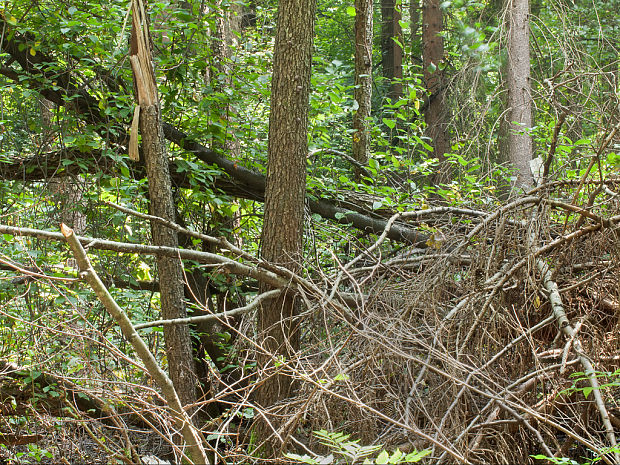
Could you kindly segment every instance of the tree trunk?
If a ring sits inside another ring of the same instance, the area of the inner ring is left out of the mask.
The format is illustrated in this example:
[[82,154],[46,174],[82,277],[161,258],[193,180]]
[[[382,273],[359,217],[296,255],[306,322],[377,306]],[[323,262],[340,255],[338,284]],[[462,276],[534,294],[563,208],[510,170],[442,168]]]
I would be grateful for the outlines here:
[[410,0],[409,10],[410,18],[410,43],[411,55],[410,60],[412,65],[420,64],[419,63],[421,52],[420,22],[422,9],[420,4],[420,0]]
[[[54,177],[48,181],[48,188],[54,204],[60,207],[60,217],[58,222],[71,225],[76,234],[83,234],[86,229],[86,215],[79,208],[84,206],[82,195],[84,188],[82,178],[78,176],[72,177]],[[42,132],[39,144],[39,152],[50,152],[54,146],[58,131],[54,126],[54,110],[56,105],[41,94],[38,99]]]
[[403,44],[402,29],[400,23],[401,17],[400,6],[400,0],[381,0],[382,24],[382,46],[383,74],[389,85],[389,89],[387,96],[394,103],[401,98],[403,93],[402,78],[402,42]]
[[425,113],[425,120],[427,127],[427,135],[431,138],[435,156],[439,161],[439,170],[433,177],[433,183],[437,184],[448,181],[450,174],[445,155],[450,149],[450,144],[447,132],[447,113],[444,101],[444,81],[442,72],[444,49],[442,34],[443,28],[443,19],[439,0],[425,0],[423,6],[423,30],[422,34],[423,48],[423,64],[424,78],[429,97],[429,103]]
[[[371,112],[372,84],[372,51],[373,29],[373,0],[355,0],[356,15],[355,20],[355,98],[359,106],[353,117],[353,127],[355,131],[353,135],[353,157],[362,164],[367,164],[370,153],[369,120]],[[355,168],[355,176],[358,181],[361,175],[359,168]]]
[[[263,258],[287,267],[293,271],[298,271],[301,265],[302,251],[308,124],[308,111],[316,0],[280,0],[278,10],[278,21],[275,41],[269,128],[268,157],[261,253]],[[259,368],[263,377],[268,376],[257,389],[257,403],[265,409],[291,394],[293,383],[290,377],[279,374],[270,376],[281,359],[291,360],[299,346],[298,322],[294,319],[298,313],[298,301],[288,293],[261,306],[258,313],[258,325],[259,341],[266,354],[259,354]],[[265,455],[272,455],[278,450],[271,440],[266,446]],[[261,439],[267,439],[270,432],[264,424],[260,433]]]
[[[140,110],[139,126],[142,139],[142,153],[144,157],[149,189],[150,208],[151,214],[175,222],[175,207],[173,201],[168,160],[161,121],[161,117],[150,48],[150,40],[145,18],[139,18],[138,9],[134,3],[131,49],[131,58]],[[189,329],[187,325],[164,325],[164,334],[167,358],[170,375],[182,405],[190,405],[196,403],[196,377]],[[187,317],[184,298],[184,284],[182,262],[176,258],[157,256],[157,263],[159,275],[162,318],[167,319]],[[153,244],[159,246],[178,247],[177,232],[156,222],[151,222]]]
[[529,131],[532,126],[532,101],[530,93],[530,62],[529,39],[529,0],[510,0],[508,7],[508,58],[507,67],[508,103],[508,158],[516,172],[514,187],[526,189],[532,186],[533,180],[530,168],[530,162],[532,158],[532,140]]

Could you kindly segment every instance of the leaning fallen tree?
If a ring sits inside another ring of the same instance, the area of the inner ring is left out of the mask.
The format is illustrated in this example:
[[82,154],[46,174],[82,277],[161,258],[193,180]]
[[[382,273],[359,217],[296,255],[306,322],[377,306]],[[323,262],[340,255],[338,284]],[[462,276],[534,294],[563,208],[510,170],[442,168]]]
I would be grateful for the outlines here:
[[[86,123],[98,128],[101,137],[112,145],[114,154],[127,154],[129,149],[128,123],[110,119],[100,114],[101,102],[84,88],[71,70],[61,68],[52,57],[40,52],[30,55],[27,37],[16,31],[0,14],[0,45],[22,69],[22,75],[9,67],[0,67],[0,74],[16,82],[30,87],[55,104],[67,107]],[[165,138],[186,152],[194,155],[199,162],[216,166],[221,170],[223,179],[218,179],[214,186],[204,186],[208,188],[215,187],[230,195],[260,201],[264,200],[265,176],[246,168],[215,151],[207,148],[165,120],[162,124]],[[68,164],[62,161],[80,160],[100,170],[115,170],[115,164],[99,150],[86,152],[71,148],[53,152],[16,158],[11,162],[0,163],[0,180],[47,180],[54,175],[78,174],[85,166],[66,169]],[[344,206],[337,201],[314,194],[307,197],[310,210],[323,217],[368,233],[380,233],[385,229],[386,219],[368,210],[365,206],[348,203]],[[388,231],[388,238],[424,246],[429,236],[403,224],[394,224]],[[127,86],[119,79],[113,79],[103,70],[98,70],[98,77],[102,84],[114,92],[126,92]],[[170,173],[180,186],[188,185],[186,175],[176,168],[173,160]],[[134,177],[144,177],[144,163],[136,163]]]

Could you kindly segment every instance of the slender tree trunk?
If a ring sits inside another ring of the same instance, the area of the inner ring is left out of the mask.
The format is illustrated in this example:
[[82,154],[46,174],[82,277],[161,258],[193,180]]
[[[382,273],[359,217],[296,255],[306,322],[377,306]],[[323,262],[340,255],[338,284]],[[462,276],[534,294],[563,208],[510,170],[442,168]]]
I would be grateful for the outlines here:
[[508,96],[508,159],[517,172],[513,187],[526,189],[532,185],[533,181],[530,168],[530,162],[532,158],[532,138],[528,131],[532,126],[532,101],[530,91],[530,62],[529,39],[529,0],[510,0],[508,4],[508,51],[507,74]]
[[420,0],[410,0],[409,8],[410,20],[410,43],[411,55],[410,60],[412,65],[418,65],[421,54],[421,47],[420,24],[422,9],[420,4]]
[[[151,214],[174,222],[176,218],[169,171],[169,163],[162,129],[160,109],[152,62],[147,19],[142,17],[134,0],[132,37],[131,44],[131,58],[140,110],[139,126],[142,139],[142,153],[144,157],[148,181]],[[182,405],[186,406],[196,402],[196,392],[197,378],[195,370],[189,329],[187,325],[164,325],[164,334],[169,373]],[[157,263],[159,275],[162,318],[167,319],[182,318],[186,317],[182,263],[176,258],[157,256]],[[177,232],[156,222],[151,222],[153,245],[173,247],[178,246]]]
[[[298,271],[301,265],[302,250],[308,125],[308,111],[316,0],[280,0],[278,11],[278,21],[275,41],[269,128],[268,159],[261,251],[262,258],[287,267],[293,271]],[[289,360],[294,357],[299,345],[299,334],[297,328],[298,301],[289,292],[259,307],[258,316],[259,341],[266,354],[259,354],[259,369],[264,378],[257,390],[257,403],[265,409],[272,406],[278,401],[291,395],[294,380],[282,374],[271,375],[282,359]],[[267,445],[266,455],[274,455],[277,446],[271,440]],[[267,439],[270,434],[267,426],[263,425],[260,439]]]
[[[353,157],[362,164],[367,164],[370,153],[369,120],[371,113],[372,85],[372,51],[373,29],[373,0],[355,0],[356,15],[355,22],[355,99],[358,104],[358,108],[353,117],[353,127],[355,131],[353,135]],[[357,167],[354,175],[358,181],[361,175]]]
[[382,45],[383,75],[388,80],[389,86],[387,97],[391,99],[392,103],[401,98],[403,93],[402,76],[402,45],[403,41],[402,32],[402,28],[400,24],[401,17],[400,6],[401,8],[400,0],[381,0],[382,24]]
[[439,0],[425,0],[423,6],[423,30],[422,34],[423,48],[423,58],[424,78],[429,96],[429,103],[425,113],[425,120],[427,127],[427,135],[431,138],[435,156],[439,161],[439,169],[433,178],[433,183],[438,184],[446,181],[450,178],[449,168],[445,155],[450,149],[450,144],[447,132],[447,120],[448,113],[445,107],[444,98],[444,72],[440,69],[443,65],[444,46],[441,34],[443,30],[443,18]]
[[[76,234],[83,234],[86,229],[86,215],[79,210],[84,204],[82,194],[84,189],[83,184],[83,180],[79,177],[67,177],[53,178],[48,181],[48,188],[55,204],[60,207],[60,222],[69,225],[71,225]],[[54,126],[54,110],[56,106],[53,102],[40,95],[38,99],[41,121],[42,132],[39,147],[39,152],[47,152],[53,150],[57,134],[57,130]]]

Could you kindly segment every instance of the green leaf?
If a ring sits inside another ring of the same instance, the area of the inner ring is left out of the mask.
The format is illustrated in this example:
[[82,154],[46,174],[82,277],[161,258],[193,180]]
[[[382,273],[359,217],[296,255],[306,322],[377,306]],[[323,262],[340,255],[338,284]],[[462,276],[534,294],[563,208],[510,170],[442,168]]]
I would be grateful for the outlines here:
[[375,463],[378,464],[387,464],[389,459],[389,454],[388,452],[384,450],[379,454],[375,460]]
[[335,381],[345,381],[349,379],[349,377],[348,375],[344,373],[337,374],[334,378]]
[[297,454],[291,453],[285,453],[284,455],[285,457],[297,462],[309,464],[317,464],[320,462],[319,461],[307,455],[303,455],[303,456]]
[[336,212],[338,213],[334,213],[336,214],[334,215],[337,220],[339,220],[345,217],[345,214],[341,212]]
[[594,388],[590,386],[583,388],[583,394],[585,399],[587,399],[590,394],[593,390]]
[[383,206],[383,202],[381,201],[374,201],[372,206],[372,210],[376,210],[382,207]]
[[391,129],[394,129],[396,125],[396,123],[394,120],[386,119],[388,118],[383,118],[382,120],[385,125]]
[[408,454],[406,456],[402,461],[405,463],[414,463],[419,461],[424,457],[428,455],[432,452],[431,449],[425,449],[421,451],[415,451]]
[[348,6],[346,9],[346,13],[350,16],[352,17],[356,16],[356,11],[354,7],[352,6]]
[[397,448],[392,454],[389,459],[387,463],[394,464],[398,464],[402,463],[402,459],[405,454]]

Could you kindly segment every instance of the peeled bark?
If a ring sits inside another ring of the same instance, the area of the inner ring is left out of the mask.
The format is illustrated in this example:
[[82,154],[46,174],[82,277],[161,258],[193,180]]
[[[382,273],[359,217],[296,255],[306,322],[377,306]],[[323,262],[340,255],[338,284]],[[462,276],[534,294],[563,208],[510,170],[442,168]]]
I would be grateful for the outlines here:
[[198,464],[204,464],[208,462],[202,443],[201,433],[193,426],[190,418],[183,408],[177,392],[170,379],[161,368],[145,342],[138,333],[127,315],[114,300],[93,268],[87,256],[85,251],[74,232],[63,223],[60,230],[67,240],[78,263],[81,274],[90,285],[103,305],[119,326],[124,336],[132,346],[134,350],[143,363],[146,370],[159,386],[168,405],[169,411],[182,435],[188,449],[191,463]]

